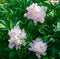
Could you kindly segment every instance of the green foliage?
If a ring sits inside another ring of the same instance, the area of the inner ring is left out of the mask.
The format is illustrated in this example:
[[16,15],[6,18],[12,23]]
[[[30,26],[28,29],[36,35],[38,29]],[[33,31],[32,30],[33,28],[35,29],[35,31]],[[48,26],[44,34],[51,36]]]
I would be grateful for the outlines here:
[[[60,59],[60,2],[57,4],[53,4],[47,0],[0,0],[0,59],[34,59],[32,58],[37,59],[37,56],[36,58],[35,53],[29,51],[28,48],[29,47],[28,44],[33,40],[38,37],[42,38],[46,43],[47,41],[48,46],[47,53],[47,55],[43,57],[43,55],[41,59]],[[26,33],[27,33],[27,37],[26,41],[27,43],[26,47],[21,47],[21,49],[17,51],[16,52],[15,48],[13,49],[9,49],[8,44],[9,35],[8,37],[8,31],[12,29],[16,24],[19,24],[20,27],[25,29]],[[42,5],[46,7],[46,14],[47,14],[45,18],[45,23],[41,24],[39,23],[35,26],[32,20],[28,20],[28,19],[24,17],[24,13],[26,12],[26,7],[27,7],[31,4],[33,3],[39,3],[37,4]]]

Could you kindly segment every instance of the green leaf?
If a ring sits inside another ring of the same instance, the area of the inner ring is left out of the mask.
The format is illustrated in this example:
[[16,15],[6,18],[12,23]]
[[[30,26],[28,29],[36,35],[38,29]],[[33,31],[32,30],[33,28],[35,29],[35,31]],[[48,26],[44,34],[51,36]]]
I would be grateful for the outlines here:
[[41,59],[49,59],[47,58],[49,57],[45,56]]
[[11,51],[9,55],[9,59],[11,59],[15,58],[16,52],[15,51]]

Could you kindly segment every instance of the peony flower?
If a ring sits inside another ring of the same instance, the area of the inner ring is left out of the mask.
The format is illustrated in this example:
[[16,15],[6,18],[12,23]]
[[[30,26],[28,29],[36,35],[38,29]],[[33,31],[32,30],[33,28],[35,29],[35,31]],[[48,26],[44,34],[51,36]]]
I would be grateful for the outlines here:
[[31,48],[28,49],[31,51],[36,52],[36,56],[39,58],[41,58],[41,55],[46,55],[47,46],[48,45],[41,40],[42,39],[37,38],[36,40],[30,43]]
[[26,38],[26,34],[23,28],[22,31],[17,24],[15,27],[14,25],[14,28],[10,31],[9,31],[8,35],[9,33],[10,39],[8,40],[9,42],[9,47],[12,48],[15,46],[16,46],[16,50],[20,49],[21,44],[25,46],[26,44],[25,40]]
[[33,3],[33,4],[26,8],[26,9],[28,12],[24,14],[24,17],[28,17],[26,18],[31,19],[33,20],[36,25],[38,23],[36,22],[44,23],[44,17],[46,16],[46,12],[44,6],[38,6],[38,4],[37,3]]

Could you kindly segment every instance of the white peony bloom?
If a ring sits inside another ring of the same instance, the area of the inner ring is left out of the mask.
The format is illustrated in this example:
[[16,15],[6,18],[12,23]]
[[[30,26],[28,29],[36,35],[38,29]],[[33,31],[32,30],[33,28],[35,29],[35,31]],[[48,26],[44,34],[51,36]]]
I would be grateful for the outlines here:
[[24,14],[24,17],[28,17],[26,18],[31,19],[33,20],[36,25],[38,23],[36,22],[44,23],[44,18],[46,15],[45,7],[43,6],[38,6],[38,4],[37,3],[33,3],[33,4],[26,8],[26,9],[28,12]]
[[14,28],[10,31],[9,31],[8,35],[9,33],[10,38],[9,43],[9,47],[12,48],[15,46],[16,46],[16,50],[20,49],[21,44],[25,46],[26,44],[25,40],[26,38],[26,34],[23,28],[22,31],[17,24],[15,27],[14,25]]
[[47,45],[47,43],[43,42],[41,39],[37,38],[35,39],[37,40],[32,40],[34,41],[30,43],[30,47],[29,50],[35,52],[36,52],[36,56],[40,59],[41,57],[41,55],[46,55]]

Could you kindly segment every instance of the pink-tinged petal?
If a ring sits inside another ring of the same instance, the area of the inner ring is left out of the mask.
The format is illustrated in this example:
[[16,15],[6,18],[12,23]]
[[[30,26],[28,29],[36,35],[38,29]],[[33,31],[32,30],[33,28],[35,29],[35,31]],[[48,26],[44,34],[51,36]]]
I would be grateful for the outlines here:
[[20,49],[20,45],[16,45],[16,50]]
[[15,45],[15,43],[9,43],[9,48],[13,48]]
[[33,40],[33,43],[39,42],[43,42],[41,39],[37,38],[35,39],[37,40]]
[[33,45],[34,47],[34,43],[30,42],[32,43],[28,44],[32,47]]
[[22,46],[23,44],[25,47],[26,43],[27,42],[23,42]]
[[34,48],[27,48],[31,51],[34,51]]
[[39,52],[36,52],[36,56],[40,59],[41,57]]
[[22,40],[23,39],[25,38],[26,40],[26,34],[23,28],[20,34]]
[[31,51],[34,51],[34,44],[31,42],[29,45],[32,47],[28,49]]
[[13,39],[15,38],[11,37],[9,41],[8,39],[9,43],[9,48],[13,48],[15,45],[15,43]]
[[13,27],[15,28],[13,29],[19,29],[21,28],[17,25]]
[[39,20],[39,22],[44,23],[44,18],[43,18]]

